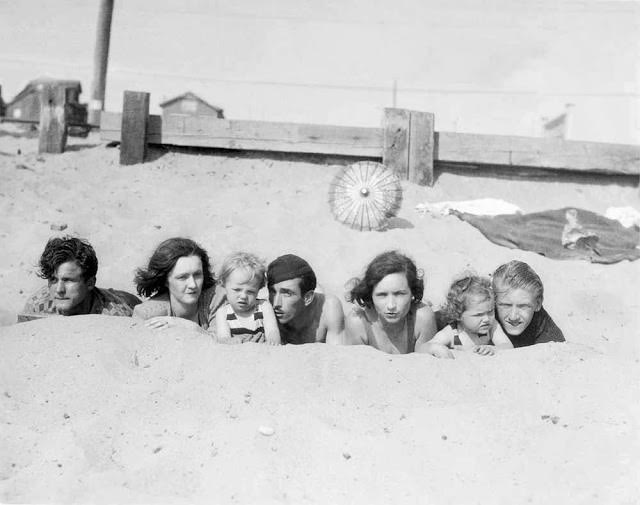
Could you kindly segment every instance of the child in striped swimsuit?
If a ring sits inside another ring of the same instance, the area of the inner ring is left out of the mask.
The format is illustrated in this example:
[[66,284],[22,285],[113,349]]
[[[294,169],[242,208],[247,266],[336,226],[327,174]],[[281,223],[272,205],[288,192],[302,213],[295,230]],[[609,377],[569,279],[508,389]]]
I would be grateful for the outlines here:
[[216,318],[217,341],[223,343],[242,343],[249,342],[266,343],[272,345],[280,345],[281,341],[276,318],[272,307],[268,300],[257,298],[259,290],[264,287],[266,278],[265,272],[266,268],[264,262],[252,254],[244,252],[238,252],[232,254],[225,259],[219,277],[220,281],[226,292],[226,303],[217,310]]
[[510,349],[514,347],[495,319],[495,296],[489,279],[473,274],[467,274],[454,281],[449,290],[442,312],[448,324],[427,343],[428,352],[436,357],[447,358],[454,358],[450,349],[465,349],[481,355],[493,355],[496,349]]

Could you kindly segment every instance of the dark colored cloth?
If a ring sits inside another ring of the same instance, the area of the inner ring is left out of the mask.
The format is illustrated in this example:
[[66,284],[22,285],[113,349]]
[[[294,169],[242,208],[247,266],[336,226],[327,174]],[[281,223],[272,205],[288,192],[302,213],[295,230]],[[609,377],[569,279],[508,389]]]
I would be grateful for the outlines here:
[[450,322],[451,321],[447,321],[442,311],[437,309],[434,313],[436,321],[437,332],[445,328]]
[[269,285],[273,285],[278,283],[307,275],[312,276],[315,280],[315,275],[311,267],[304,259],[292,254],[287,254],[277,258],[269,264],[267,272],[267,277]]
[[515,348],[529,346],[537,344],[552,342],[564,342],[565,338],[562,332],[542,306],[534,315],[528,327],[520,335],[516,336],[509,335],[505,330],[505,332]]
[[640,229],[636,226],[626,228],[616,221],[586,210],[576,209],[578,219],[582,227],[598,237],[597,243],[592,247],[587,245],[570,249],[563,247],[562,242],[563,231],[567,222],[566,213],[570,208],[561,209],[525,214],[489,216],[480,216],[459,212],[452,212],[457,216],[480,230],[482,234],[492,242],[506,247],[531,251],[555,259],[583,259],[591,262],[608,264],[626,260],[635,260],[640,258]]

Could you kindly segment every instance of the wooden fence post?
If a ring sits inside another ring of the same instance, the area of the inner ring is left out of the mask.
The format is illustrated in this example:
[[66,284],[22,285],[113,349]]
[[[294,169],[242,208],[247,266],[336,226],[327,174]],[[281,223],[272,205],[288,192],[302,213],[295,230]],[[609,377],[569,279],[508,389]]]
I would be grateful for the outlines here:
[[400,179],[408,180],[409,174],[409,142],[410,120],[410,111],[402,109],[392,108],[384,108],[383,137],[383,151],[382,162],[388,169],[397,174]]
[[146,140],[149,111],[149,106],[150,94],[145,92],[124,91],[121,133],[120,160],[120,165],[130,165],[144,162],[146,151]]
[[409,168],[408,179],[412,182],[422,185],[433,186],[434,180],[433,165],[434,167],[434,113],[411,111],[410,118],[409,145],[409,157],[408,164]]
[[67,136],[66,111],[66,90],[63,86],[47,85],[45,83],[40,91],[40,112],[39,135],[39,153],[60,153],[64,152]]
[[383,164],[403,179],[419,184],[432,186],[434,181],[433,171],[434,157],[434,114],[426,112],[415,111],[393,108],[385,108],[383,147]]

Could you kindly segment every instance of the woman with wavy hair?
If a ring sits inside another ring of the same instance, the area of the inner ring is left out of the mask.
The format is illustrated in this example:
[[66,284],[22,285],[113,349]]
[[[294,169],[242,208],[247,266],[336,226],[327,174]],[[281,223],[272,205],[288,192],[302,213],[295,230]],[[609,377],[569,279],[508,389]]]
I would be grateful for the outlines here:
[[165,240],[153,251],[146,268],[137,269],[134,281],[139,295],[150,298],[134,308],[133,317],[146,320],[146,326],[156,329],[162,329],[173,326],[201,328],[207,330],[211,324],[217,310],[223,301],[223,295],[216,292],[216,283],[212,273],[208,254],[203,248],[191,239],[178,237]]
[[436,323],[434,314],[430,307],[422,302],[424,283],[421,273],[409,257],[397,251],[387,251],[376,256],[367,266],[363,277],[354,279],[350,282],[351,288],[347,295],[347,300],[353,303],[353,308],[346,318],[345,327],[344,343],[369,345],[381,351],[393,354],[405,354],[413,352],[433,337],[436,332]]

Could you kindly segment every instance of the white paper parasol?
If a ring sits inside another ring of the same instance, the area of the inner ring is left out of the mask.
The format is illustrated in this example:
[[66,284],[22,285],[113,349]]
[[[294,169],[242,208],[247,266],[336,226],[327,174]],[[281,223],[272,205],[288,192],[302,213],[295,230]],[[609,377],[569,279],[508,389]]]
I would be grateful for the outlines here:
[[355,163],[345,168],[335,176],[330,185],[329,194],[329,203],[334,217],[339,221],[353,228],[360,230],[380,230],[384,228],[391,217],[395,216],[401,206],[402,198],[402,189],[399,178],[382,164],[369,161]]

